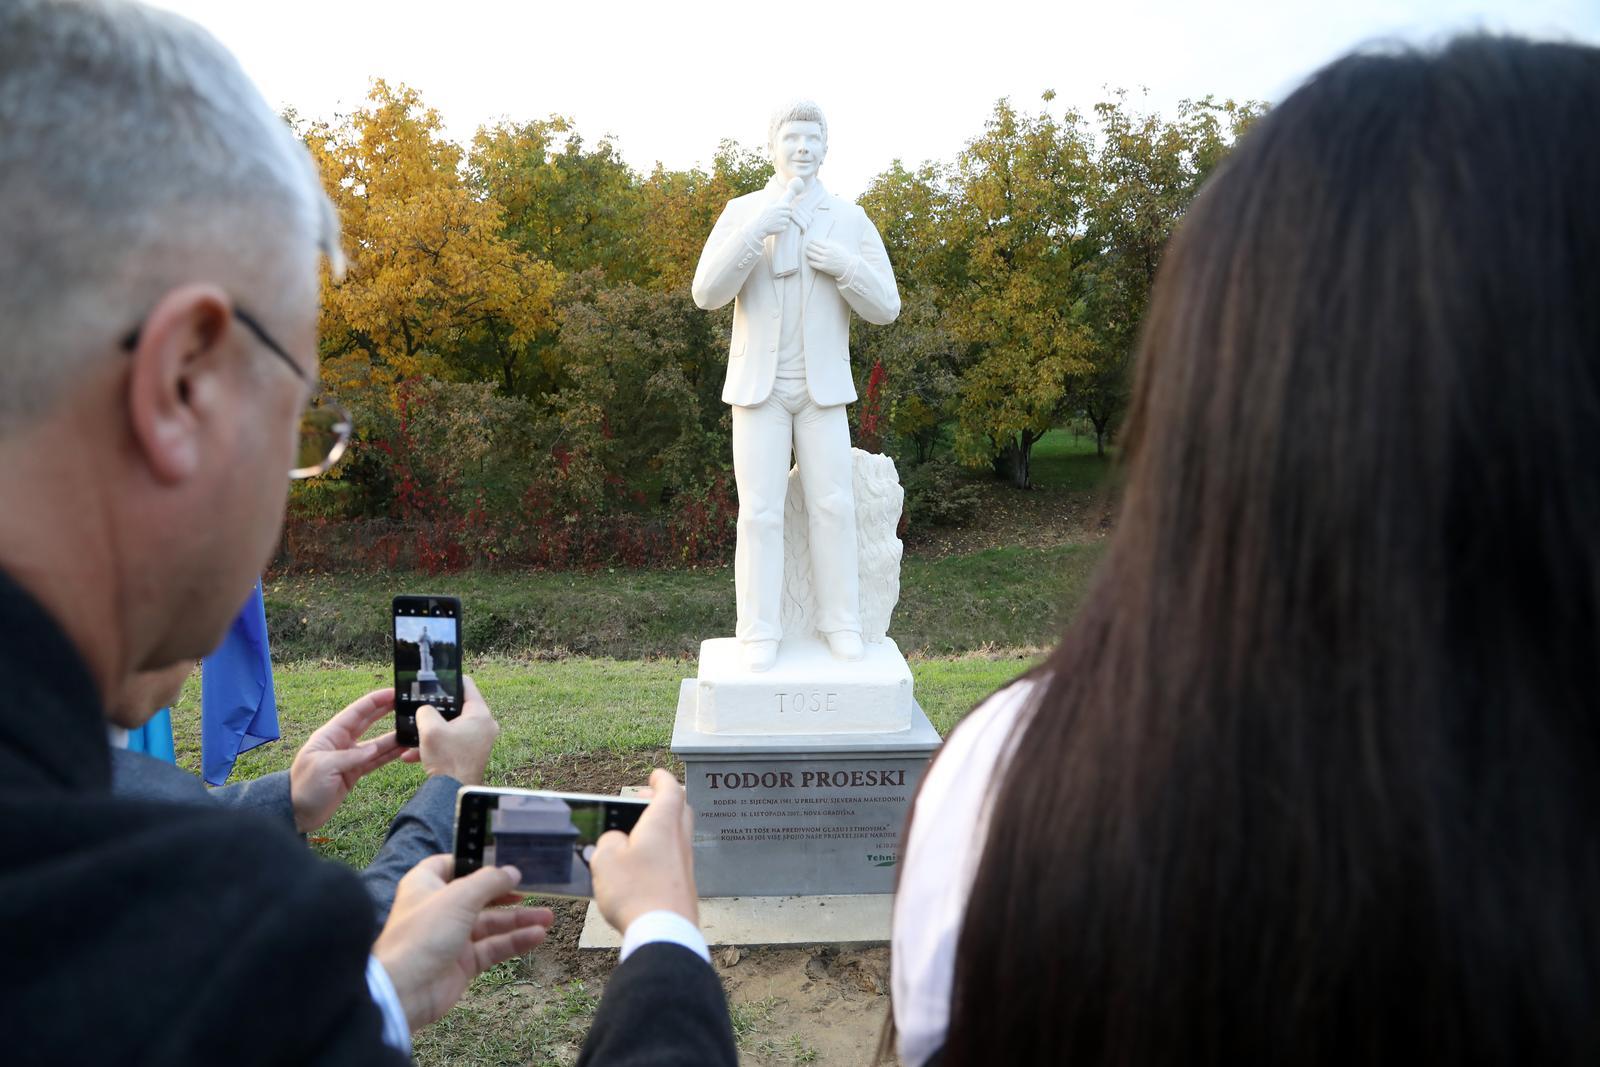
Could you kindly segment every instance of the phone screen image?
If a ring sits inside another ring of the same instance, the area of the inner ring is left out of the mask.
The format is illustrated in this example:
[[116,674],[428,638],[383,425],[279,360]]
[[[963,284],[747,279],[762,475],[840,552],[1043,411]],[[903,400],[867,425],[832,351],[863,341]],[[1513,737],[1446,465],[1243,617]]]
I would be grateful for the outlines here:
[[417,708],[431,704],[447,719],[453,719],[461,709],[461,652],[458,611],[452,598],[407,597],[395,599],[393,621],[396,709],[402,722],[414,724]]
[[480,790],[463,791],[458,812],[456,855],[458,876],[484,866],[515,865],[523,877],[518,891],[533,894],[586,897],[594,895],[589,866],[598,839],[609,830],[631,831],[646,803],[639,801],[560,794]]

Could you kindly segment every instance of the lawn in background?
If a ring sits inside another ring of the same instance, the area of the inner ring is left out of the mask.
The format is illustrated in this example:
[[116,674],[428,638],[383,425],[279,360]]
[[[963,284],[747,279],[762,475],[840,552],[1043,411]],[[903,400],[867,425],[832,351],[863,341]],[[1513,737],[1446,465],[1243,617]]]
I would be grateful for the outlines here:
[[[274,657],[287,660],[386,660],[389,655],[389,603],[396,593],[455,595],[461,599],[464,651],[469,673],[485,654],[516,656],[578,655],[621,659],[697,656],[700,640],[734,632],[733,569],[726,567],[676,571],[619,569],[589,573],[563,572],[477,571],[437,576],[402,573],[281,576],[267,582],[265,601]],[[1076,607],[1103,552],[1104,541],[1038,547],[1003,547],[939,559],[908,559],[902,567],[900,599],[889,632],[905,653],[941,656],[991,648],[1038,647],[1054,643],[1070,611]]]
[[1095,493],[1112,484],[1116,469],[1110,457],[1098,455],[1092,430],[1085,427],[1075,430],[1071,428],[1060,428],[1049,431],[1034,445],[1030,459],[1030,478],[1035,490]]

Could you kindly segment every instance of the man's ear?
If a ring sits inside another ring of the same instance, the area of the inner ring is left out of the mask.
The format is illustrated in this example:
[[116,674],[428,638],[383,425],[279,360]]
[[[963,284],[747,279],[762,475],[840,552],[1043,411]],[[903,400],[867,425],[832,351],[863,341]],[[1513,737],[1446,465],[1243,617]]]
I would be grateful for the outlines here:
[[194,474],[204,453],[203,400],[214,392],[214,375],[220,363],[220,347],[231,333],[231,301],[220,288],[207,284],[193,284],[174,289],[165,294],[142,323],[135,348],[131,351],[128,396],[130,423],[147,465],[158,480],[171,485]]

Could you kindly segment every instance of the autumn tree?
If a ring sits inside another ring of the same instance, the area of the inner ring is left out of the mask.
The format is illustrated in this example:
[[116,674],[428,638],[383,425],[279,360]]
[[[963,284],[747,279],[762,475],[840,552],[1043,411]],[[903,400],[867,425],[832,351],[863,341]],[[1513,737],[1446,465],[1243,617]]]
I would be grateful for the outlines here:
[[1196,193],[1240,133],[1263,112],[1260,104],[1205,99],[1181,101],[1173,121],[1131,109],[1125,92],[1095,106],[1100,138],[1094,158],[1088,208],[1089,239],[1095,252],[1089,271],[1086,300],[1094,337],[1087,370],[1073,381],[1072,402],[1094,426],[1098,451],[1103,455],[1107,436],[1126,406],[1132,352],[1164,248]]
[[[678,508],[721,492],[727,463],[728,408],[719,401],[732,308],[709,314],[694,307],[687,290],[706,239],[728,200],[763,188],[773,173],[766,151],[723,140],[708,166],[637,173],[610,139],[586,140],[565,116],[485,126],[465,149],[446,138],[440,117],[410,88],[377,81],[364,108],[324,123],[290,118],[316,156],[343,221],[351,268],[344,283],[327,289],[323,321],[324,377],[357,414],[361,432],[349,458],[306,504],[309,516],[380,515],[401,519],[432,509],[498,513],[495,537],[510,537],[529,516],[558,515],[563,524],[596,510],[625,525],[676,497]],[[902,292],[902,315],[889,327],[852,326],[853,367],[864,402],[853,410],[897,457],[922,463],[952,444],[958,458],[1026,488],[1035,442],[1068,416],[1087,415],[1103,449],[1125,405],[1128,361],[1164,247],[1201,184],[1261,108],[1205,99],[1184,102],[1170,119],[1141,113],[1119,92],[1087,117],[1045,101],[1033,111],[998,102],[981,132],[950,163],[892,164],[859,201],[882,235]],[[950,477],[942,459],[923,474],[928,501]]]
[[671,172],[659,164],[643,183],[644,218],[643,245],[651,270],[652,287],[670,290],[688,290],[705,241],[728,200],[763,188],[774,172],[766,151],[746,148],[728,139],[719,144],[710,172],[697,168]]
[[1078,113],[1022,112],[1001,99],[981,134],[969,143],[952,169],[944,240],[964,254],[951,271],[943,295],[947,326],[971,352],[963,369],[955,407],[958,452],[968,464],[991,463],[996,473],[1021,489],[1029,486],[1032,447],[1060,419],[1073,379],[1089,370],[1093,338],[1084,298],[1091,247],[1086,235],[1090,164],[1089,143]]
[[875,327],[853,319],[851,345],[859,393],[865,396],[865,379],[873,367],[882,366],[887,428],[900,456],[921,463],[929,459],[942,436],[956,388],[963,347],[945,326],[944,293],[955,286],[967,250],[946,240],[950,200],[942,169],[930,162],[912,171],[897,160],[871,183],[859,202],[882,236],[902,295],[902,311],[894,323]]
[[646,281],[649,262],[642,244],[644,204],[637,176],[622,158],[616,143],[605,137],[587,146],[569,117],[555,116],[524,123],[501,123],[477,131],[467,160],[473,187],[501,208],[506,232],[523,252],[566,273],[599,268],[610,283]]
[[630,492],[641,494],[640,504],[663,500],[701,482],[708,471],[727,464],[728,452],[725,410],[719,399],[722,371],[719,341],[706,314],[695,307],[687,291],[667,292],[627,284],[600,289],[565,309],[560,339],[566,385],[545,398],[558,430],[551,443],[560,460],[564,497],[601,506]]
[[318,161],[327,190],[340,211],[350,266],[343,283],[326,290],[322,322],[324,377],[334,389],[375,381],[392,383],[421,374],[455,380],[476,376],[470,355],[486,355],[508,390],[513,388],[527,342],[551,323],[558,275],[551,266],[524,253],[505,234],[501,207],[474,194],[464,175],[462,148],[445,138],[439,113],[424,106],[416,90],[375,81],[366,107],[335,122],[305,123],[300,130]]

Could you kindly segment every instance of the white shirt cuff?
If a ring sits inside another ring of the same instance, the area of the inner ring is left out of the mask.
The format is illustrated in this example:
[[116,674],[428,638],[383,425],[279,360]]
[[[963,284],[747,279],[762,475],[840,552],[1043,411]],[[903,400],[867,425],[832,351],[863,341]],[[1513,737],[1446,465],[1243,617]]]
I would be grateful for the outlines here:
[[624,934],[619,962],[624,961],[636,950],[646,944],[662,942],[680,945],[692,951],[709,964],[710,956],[706,940],[696,925],[685,917],[669,910],[656,910],[645,914],[633,921]]
[[383,1018],[382,1037],[385,1044],[409,1058],[412,1050],[408,1021],[391,978],[376,957],[369,955],[366,975],[370,998],[380,1010]]

